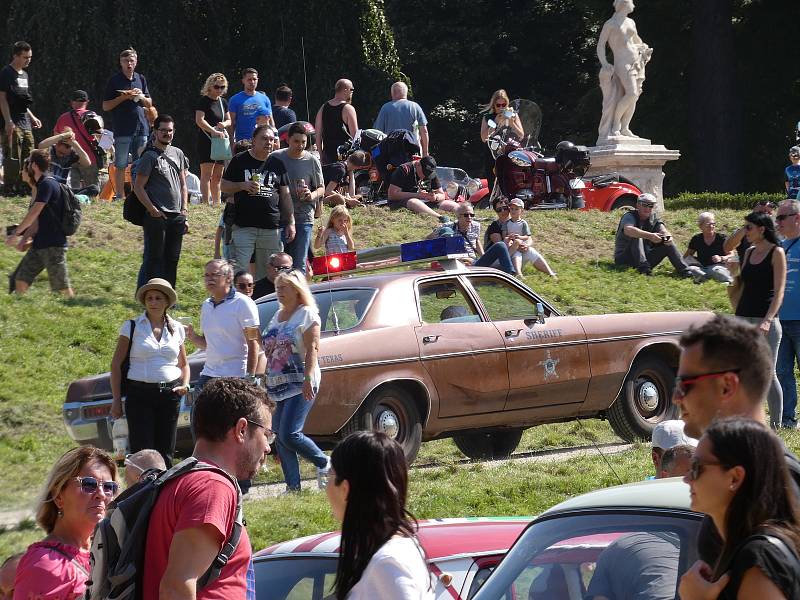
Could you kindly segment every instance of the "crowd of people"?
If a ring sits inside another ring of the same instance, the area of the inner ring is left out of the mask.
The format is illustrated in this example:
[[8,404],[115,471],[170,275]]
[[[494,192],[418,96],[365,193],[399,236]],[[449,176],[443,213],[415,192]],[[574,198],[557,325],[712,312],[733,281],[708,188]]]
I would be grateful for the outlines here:
[[[336,149],[359,129],[352,81],[341,78],[311,124],[297,121],[289,86],[278,86],[274,102],[258,89],[259,71],[249,67],[242,72],[242,90],[227,100],[228,80],[221,72],[207,76],[194,107],[201,201],[222,207],[214,258],[204,266],[203,281],[209,297],[200,305],[199,334],[187,318],[173,318],[182,238],[188,231],[189,162],[173,143],[176,123],[168,114],[157,114],[134,49],[120,53],[120,69],[107,83],[101,109],[112,119],[109,131],[89,108],[87,92],[76,90],[53,132],[36,147],[32,129],[43,126],[31,110],[32,96],[26,69],[33,55],[29,44],[16,43],[11,64],[0,70],[0,122],[7,196],[32,189],[30,209],[6,242],[26,253],[9,281],[10,289],[22,295],[45,268],[53,291],[73,295],[66,264],[67,239],[58,225],[62,183],[96,196],[106,147],[111,150],[110,187],[120,201],[129,178],[133,202],[141,203],[144,246],[135,297],[144,310],[121,324],[111,366],[112,418],[128,417],[130,455],[125,460],[125,482],[132,492],[173,467],[178,409],[191,381],[184,341],[206,350],[206,362],[195,386],[192,412],[193,456],[209,469],[193,470],[166,482],[150,512],[141,582],[142,597],[254,597],[252,552],[245,526],[218,574],[207,576],[240,516],[241,497],[276,443],[288,495],[300,491],[300,456],[315,466],[318,488],[326,490],[333,515],[342,525],[341,555],[332,592],[338,598],[432,598],[433,585],[407,504],[408,466],[400,446],[380,433],[359,432],[346,437],[328,457],[302,430],[323,380],[319,367],[320,315],[307,281],[311,248],[335,254],[355,249],[350,211],[360,206],[352,174],[369,160],[360,151],[339,162]],[[778,206],[760,202],[730,237],[717,232],[714,213],[699,214],[699,229],[682,256],[664,222],[654,212],[656,198],[644,193],[618,223],[613,262],[648,275],[666,257],[680,275],[728,284],[735,317],[718,316],[683,335],[674,396],[683,420],[661,423],[654,432],[652,454],[656,478],[683,476],[691,488],[692,508],[707,515],[697,543],[700,560],[673,584],[685,600],[710,598],[800,598],[800,462],[767,426],[763,403],[767,400],[771,428],[796,426],[795,362],[800,358],[800,255],[794,244],[800,237],[799,169],[787,170],[787,199]],[[96,525],[122,501],[116,462],[103,450],[83,446],[69,450],[53,464],[35,515],[47,537],[2,564],[0,587],[17,598],[77,599],[85,592],[93,568],[88,555]],[[520,275],[525,263],[553,278],[557,274],[534,247],[522,200],[498,198],[492,207],[497,216],[482,235],[471,204],[449,200],[437,178],[425,113],[397,81],[374,126],[383,130],[406,129],[420,145],[422,156],[397,167],[388,183],[389,205],[436,217],[453,211],[457,222],[440,224],[430,236],[463,236],[469,263]],[[522,130],[518,117],[505,115],[508,95],[501,89],[492,96],[480,136],[487,138],[489,125]],[[619,543],[600,561],[588,590],[590,598],[613,597],[600,573],[613,567]],[[254,299],[275,291],[279,307],[269,323],[261,323]],[[332,207],[327,224],[313,230],[325,202]],[[800,167],[800,150],[791,149],[792,166]],[[287,148],[279,148],[282,128]],[[111,145],[100,145],[110,131]]]

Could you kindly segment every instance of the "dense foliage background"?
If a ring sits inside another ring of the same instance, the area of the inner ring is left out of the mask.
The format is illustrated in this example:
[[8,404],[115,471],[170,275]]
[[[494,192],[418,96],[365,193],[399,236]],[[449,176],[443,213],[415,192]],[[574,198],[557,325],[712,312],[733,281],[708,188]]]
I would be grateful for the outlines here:
[[[484,154],[478,138],[479,108],[499,86],[540,103],[544,113],[541,141],[548,149],[564,138],[590,145],[595,142],[601,99],[596,80],[598,64],[594,49],[599,29],[613,11],[609,0],[324,0],[246,2],[237,0],[216,3],[194,0],[85,1],[80,5],[23,0],[6,0],[6,22],[0,26],[0,47],[6,48],[17,39],[27,39],[35,48],[30,73],[38,112],[49,129],[66,103],[67,92],[78,87],[88,89],[98,108],[105,82],[117,67],[118,52],[130,44],[140,52],[139,70],[148,78],[157,108],[179,118],[177,142],[192,154],[195,134],[191,108],[206,74],[224,71],[232,84],[231,94],[239,90],[239,70],[254,65],[262,74],[261,88],[270,93],[283,81],[295,89],[294,109],[305,118],[301,37],[305,43],[310,113],[331,95],[336,78],[350,76],[357,89],[354,100],[362,124],[370,125],[388,94],[388,84],[402,74],[429,115],[433,151],[442,162],[480,172]],[[672,194],[683,190],[774,191],[782,188],[782,170],[800,111],[796,106],[800,80],[795,28],[800,19],[800,3],[792,0],[677,0],[658,2],[641,0],[633,15],[641,38],[655,50],[632,127],[637,134],[681,151],[682,160],[667,165],[666,192]]]

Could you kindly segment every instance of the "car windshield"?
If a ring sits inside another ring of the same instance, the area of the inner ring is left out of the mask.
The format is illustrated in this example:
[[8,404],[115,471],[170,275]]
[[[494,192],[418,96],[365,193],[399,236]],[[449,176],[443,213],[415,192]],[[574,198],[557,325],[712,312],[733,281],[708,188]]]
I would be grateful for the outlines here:
[[254,565],[256,585],[256,600],[295,600],[320,599],[330,597],[333,592],[333,584],[336,575],[337,561],[334,557],[312,557],[304,556],[294,557],[290,555],[285,557],[254,561]]
[[[321,320],[321,332],[326,332],[347,330],[356,326],[360,323],[367,311],[377,290],[370,288],[358,288],[356,289],[341,289],[317,291],[313,294],[318,306]],[[262,335],[278,308],[278,300],[273,298],[258,304]]]
[[655,510],[639,509],[557,515],[543,518],[526,529],[477,594],[475,600],[576,600],[599,597],[629,597],[644,600],[665,600],[675,598],[679,578],[696,559],[696,538],[700,520],[699,514],[685,512],[669,513]]

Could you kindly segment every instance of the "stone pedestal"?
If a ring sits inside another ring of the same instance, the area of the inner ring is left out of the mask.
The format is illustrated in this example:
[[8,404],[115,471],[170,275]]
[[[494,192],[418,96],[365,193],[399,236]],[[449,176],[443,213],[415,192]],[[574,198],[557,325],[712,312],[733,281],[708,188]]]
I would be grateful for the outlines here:
[[653,145],[649,139],[623,136],[613,136],[599,141],[597,146],[589,147],[591,165],[586,174],[587,177],[616,172],[632,181],[644,192],[653,194],[658,200],[658,209],[663,212],[663,166],[667,161],[676,160],[681,156],[678,150],[671,150],[662,145]]

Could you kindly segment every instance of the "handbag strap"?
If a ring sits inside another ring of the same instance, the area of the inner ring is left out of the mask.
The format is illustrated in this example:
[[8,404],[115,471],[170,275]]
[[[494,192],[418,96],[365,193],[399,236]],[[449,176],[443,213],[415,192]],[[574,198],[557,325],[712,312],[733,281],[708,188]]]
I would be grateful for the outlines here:
[[82,573],[87,577],[90,577],[90,574],[84,566],[78,561],[76,557],[72,556],[66,552],[56,545],[48,545],[47,547],[66,558]]
[[136,324],[134,319],[130,319],[130,335],[128,347],[126,354],[125,361],[130,362],[130,356],[133,338],[134,333]]
[[[222,115],[222,120],[224,121],[225,112],[224,109],[221,96],[217,98],[220,106],[220,110]],[[201,128],[201,130],[206,136],[210,140],[215,139],[211,137],[205,130]],[[226,133],[225,137],[227,137],[227,132],[224,133]]]

